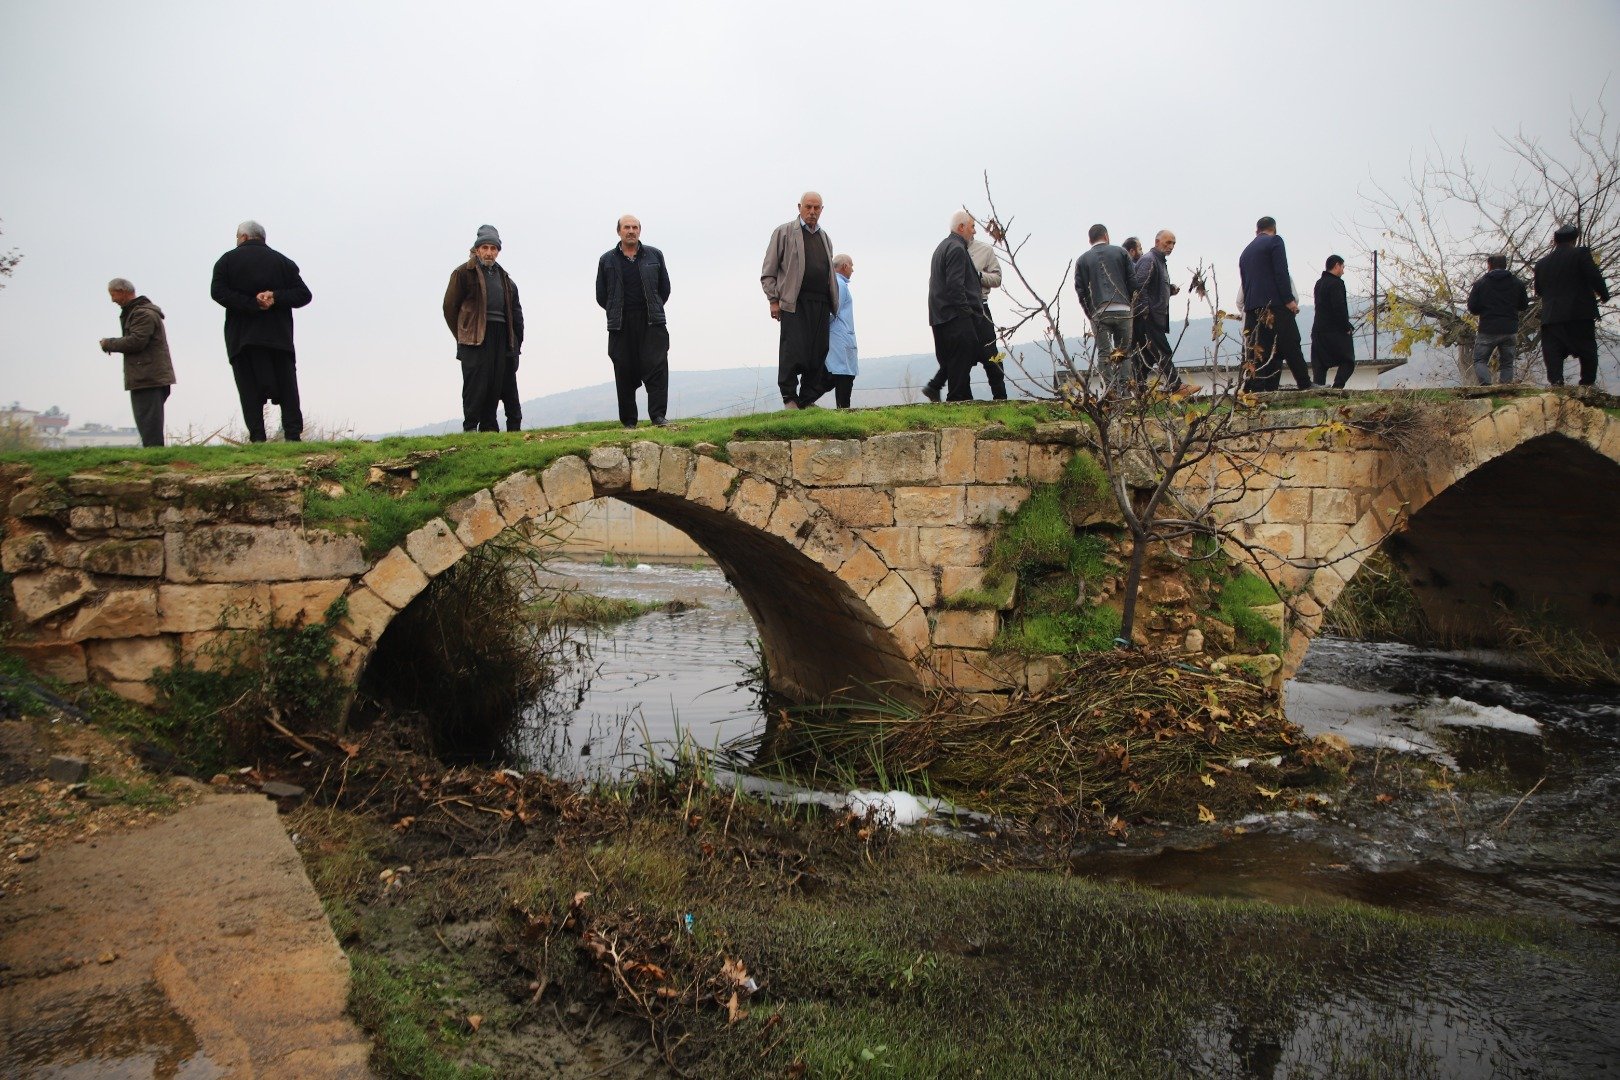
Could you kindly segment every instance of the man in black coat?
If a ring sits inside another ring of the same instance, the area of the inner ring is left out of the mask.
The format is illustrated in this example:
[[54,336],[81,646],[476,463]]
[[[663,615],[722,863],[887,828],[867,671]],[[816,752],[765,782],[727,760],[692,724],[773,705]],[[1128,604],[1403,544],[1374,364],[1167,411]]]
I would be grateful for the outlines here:
[[1314,386],[1326,385],[1326,374],[1330,367],[1336,369],[1333,385],[1337,390],[1345,387],[1355,369],[1353,329],[1348,310],[1347,291],[1342,279],[1345,271],[1345,260],[1337,254],[1327,258],[1324,271],[1314,287],[1314,315],[1311,336],[1311,361]]
[[1498,383],[1513,383],[1520,315],[1529,307],[1528,292],[1523,281],[1508,271],[1506,255],[1495,254],[1487,257],[1487,273],[1475,282],[1468,297],[1467,310],[1479,318],[1473,353],[1475,378],[1480,385],[1491,385],[1490,359],[1494,351],[1498,358]]
[[665,308],[671,289],[663,252],[640,242],[641,224],[633,214],[620,216],[616,226],[620,242],[600,257],[596,280],[596,300],[606,313],[609,357],[614,367],[619,420],[626,429],[638,426],[637,390],[645,385],[649,418],[654,426],[666,426],[669,338]]
[[1580,362],[1580,386],[1595,385],[1598,364],[1595,331],[1599,303],[1610,300],[1610,292],[1589,247],[1576,245],[1581,232],[1577,226],[1566,224],[1555,229],[1553,251],[1536,263],[1534,270],[1534,287],[1541,302],[1542,342],[1543,354],[1549,385],[1563,385],[1563,366],[1566,357],[1575,356]]
[[301,441],[303,425],[296,374],[292,309],[307,305],[313,297],[293,261],[267,246],[263,227],[254,221],[244,221],[236,230],[236,247],[219,258],[213,270],[211,297],[226,310],[224,337],[251,442],[266,442],[263,408],[266,401],[280,403],[283,438],[290,442]]
[[929,321],[934,337],[937,361],[947,376],[947,401],[972,400],[970,377],[972,365],[977,361],[982,343],[976,329],[976,320],[982,320],[982,283],[970,254],[970,242],[976,234],[976,223],[967,211],[956,211],[951,220],[951,232],[937,247],[931,258],[928,298]]
[[1305,362],[1296,318],[1299,308],[1288,267],[1285,244],[1277,232],[1275,219],[1266,215],[1257,221],[1256,236],[1240,256],[1239,263],[1246,350],[1254,369],[1246,387],[1256,391],[1276,391],[1279,386],[1282,364],[1285,360],[1299,390],[1310,388],[1310,372]]

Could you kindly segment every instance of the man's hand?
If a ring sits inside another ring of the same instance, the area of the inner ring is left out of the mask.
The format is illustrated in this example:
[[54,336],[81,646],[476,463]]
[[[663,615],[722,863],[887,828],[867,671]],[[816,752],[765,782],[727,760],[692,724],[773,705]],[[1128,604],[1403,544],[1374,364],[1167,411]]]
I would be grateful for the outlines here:
[[273,306],[275,299],[274,291],[266,290],[257,294],[256,299],[261,310],[267,310]]
[[780,320],[780,302],[776,300],[769,301],[770,316],[774,320]]
[[104,353],[109,352],[108,345],[112,339],[104,338],[99,340],[99,346]]
[[1169,296],[1177,296],[1181,291],[1179,286],[1172,283],[1169,287]]
[[1300,306],[1297,301],[1290,301],[1286,306],[1289,311],[1294,314],[1299,314]]

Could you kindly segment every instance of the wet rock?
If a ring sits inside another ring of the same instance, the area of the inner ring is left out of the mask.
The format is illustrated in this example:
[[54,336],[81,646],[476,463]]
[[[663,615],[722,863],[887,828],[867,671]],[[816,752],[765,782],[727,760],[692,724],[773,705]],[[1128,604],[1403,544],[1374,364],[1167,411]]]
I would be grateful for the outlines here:
[[46,767],[46,776],[54,782],[66,784],[79,784],[85,782],[89,775],[89,763],[83,759],[64,755],[57,755],[50,758]]
[[292,800],[301,800],[305,793],[303,787],[278,781],[266,781],[261,785],[260,790],[265,796],[278,801],[285,799]]

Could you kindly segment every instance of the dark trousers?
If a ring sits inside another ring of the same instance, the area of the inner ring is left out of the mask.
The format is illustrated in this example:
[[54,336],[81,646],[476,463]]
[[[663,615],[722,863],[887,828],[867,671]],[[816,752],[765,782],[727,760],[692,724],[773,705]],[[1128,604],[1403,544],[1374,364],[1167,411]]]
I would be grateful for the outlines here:
[[1144,385],[1155,370],[1160,374],[1161,390],[1173,391],[1179,387],[1181,381],[1172,361],[1173,351],[1168,339],[1166,327],[1152,313],[1138,316],[1133,320],[1133,339],[1137,350],[1138,362],[1135,378]]
[[1598,366],[1598,361],[1594,322],[1590,319],[1552,324],[1543,324],[1541,342],[1548,381],[1550,385],[1564,385],[1564,359],[1573,355],[1580,363],[1579,385],[1588,386],[1595,385]]
[[1254,373],[1246,383],[1246,388],[1255,391],[1273,391],[1279,388],[1282,365],[1285,360],[1299,389],[1308,389],[1311,384],[1309,369],[1306,365],[1296,315],[1285,306],[1277,305],[1246,312],[1244,325],[1247,359],[1254,364]]
[[522,426],[522,406],[517,381],[518,358],[514,357],[507,370],[506,377],[502,387],[500,398],[504,414],[507,431],[520,431]]
[[1352,334],[1340,332],[1336,333],[1313,333],[1311,341],[1311,361],[1313,381],[1316,386],[1325,386],[1327,372],[1331,367],[1336,371],[1332,386],[1338,390],[1345,387],[1356,367]]
[[619,420],[628,429],[638,424],[637,390],[645,385],[649,419],[655,424],[665,423],[667,407],[669,334],[666,325],[648,325],[646,308],[626,307],[623,312],[620,330],[609,331],[608,353],[614,368]]
[[783,403],[791,402],[801,407],[812,404],[827,391],[825,360],[829,348],[830,302],[824,297],[800,295],[794,312],[779,310],[780,332],[778,385]]
[[[1007,400],[1005,373],[1002,363],[976,356],[974,362],[982,365],[993,400]],[[940,366],[926,384],[927,388],[936,396],[946,383],[948,375],[943,366]],[[991,318],[989,306],[984,304],[984,313],[987,319]]]
[[936,358],[946,377],[948,401],[973,400],[970,381],[971,370],[978,357],[978,343],[971,318],[964,314],[943,324],[932,326],[935,344]]
[[164,407],[172,389],[168,386],[130,390],[131,403],[135,422],[143,447],[164,447]]
[[280,404],[283,439],[289,442],[301,441],[303,423],[296,374],[295,357],[293,353],[261,346],[246,346],[230,360],[245,422],[251,442],[265,442],[267,437],[264,421],[264,403],[271,402]]
[[510,371],[508,328],[504,321],[486,321],[483,343],[477,346],[459,345],[458,352],[463,378],[463,431],[500,431],[496,413],[510,374],[515,395],[515,373]]
[[850,407],[855,376],[844,374],[835,374],[828,372],[827,379],[834,393],[835,404],[838,409],[846,409]]

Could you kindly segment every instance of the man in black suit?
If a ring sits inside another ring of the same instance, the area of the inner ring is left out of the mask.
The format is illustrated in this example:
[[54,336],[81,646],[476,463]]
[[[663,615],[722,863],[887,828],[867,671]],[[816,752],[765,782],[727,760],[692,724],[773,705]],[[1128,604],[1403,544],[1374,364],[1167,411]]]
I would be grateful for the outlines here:
[[267,401],[281,404],[282,434],[287,442],[301,441],[303,424],[296,373],[292,310],[310,304],[312,295],[294,261],[267,246],[263,226],[248,220],[237,227],[236,247],[220,258],[215,265],[211,288],[212,298],[226,309],[224,334],[250,440],[254,443],[267,441],[262,408]]
[[1597,304],[1610,300],[1610,292],[1589,247],[1576,245],[1581,233],[1577,226],[1566,224],[1558,227],[1554,234],[1554,250],[1535,264],[1534,287],[1541,303],[1542,349],[1549,385],[1564,385],[1563,369],[1565,357],[1574,356],[1580,363],[1579,386],[1595,385],[1598,365],[1595,326],[1599,314]]

